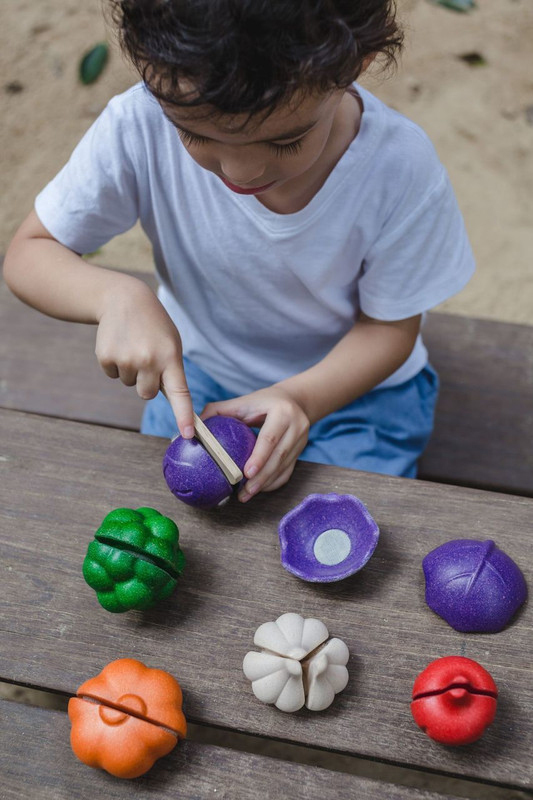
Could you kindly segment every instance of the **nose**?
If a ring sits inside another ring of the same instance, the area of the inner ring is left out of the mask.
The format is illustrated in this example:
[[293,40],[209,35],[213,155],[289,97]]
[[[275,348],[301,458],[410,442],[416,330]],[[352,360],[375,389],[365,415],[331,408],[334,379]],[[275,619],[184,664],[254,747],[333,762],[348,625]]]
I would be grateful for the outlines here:
[[237,150],[233,152],[227,151],[219,156],[222,175],[232,184],[244,186],[255,183],[260,179],[265,172],[265,164],[257,160],[257,158],[245,155],[240,147],[240,152]]

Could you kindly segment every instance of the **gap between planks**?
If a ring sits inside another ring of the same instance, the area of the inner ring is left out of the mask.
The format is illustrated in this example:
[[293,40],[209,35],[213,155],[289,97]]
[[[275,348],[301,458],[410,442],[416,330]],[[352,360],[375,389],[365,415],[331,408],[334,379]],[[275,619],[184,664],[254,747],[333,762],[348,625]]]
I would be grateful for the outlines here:
[[[533,793],[508,787],[480,783],[472,780],[451,777],[438,773],[342,754],[259,736],[254,736],[236,731],[198,723],[188,722],[187,739],[200,744],[217,746],[248,753],[349,774],[368,779],[445,794],[451,794],[471,800],[531,800]],[[70,695],[63,692],[54,692],[12,682],[0,680],[0,699],[7,700],[41,708],[59,711],[66,713]]]

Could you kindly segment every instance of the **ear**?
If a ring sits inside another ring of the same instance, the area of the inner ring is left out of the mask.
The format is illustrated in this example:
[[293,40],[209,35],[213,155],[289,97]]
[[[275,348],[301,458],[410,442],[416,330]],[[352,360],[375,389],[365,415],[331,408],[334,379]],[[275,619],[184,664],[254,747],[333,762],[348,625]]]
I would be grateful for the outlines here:
[[361,73],[364,73],[372,63],[375,59],[377,55],[377,53],[370,53],[363,61]]

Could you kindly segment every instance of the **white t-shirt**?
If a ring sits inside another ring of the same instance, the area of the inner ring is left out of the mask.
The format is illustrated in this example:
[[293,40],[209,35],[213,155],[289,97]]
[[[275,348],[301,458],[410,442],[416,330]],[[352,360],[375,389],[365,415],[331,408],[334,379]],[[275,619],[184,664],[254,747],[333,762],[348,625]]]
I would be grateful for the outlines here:
[[[202,168],[190,157],[173,127],[142,83],[112,99],[75,149],[67,164],[36,198],[35,209],[44,226],[60,242],[78,253],[92,252],[139,221],[152,243],[157,274],[161,283],[159,297],[180,331],[186,355],[236,396],[269,385],[308,368],[324,357],[353,325],[359,309],[378,320],[396,320],[422,313],[458,292],[472,276],[474,264],[463,221],[445,171],[424,131],[357,85],[364,108],[359,132],[312,200],[300,212],[282,215],[268,210],[255,196],[234,194],[216,175]],[[427,362],[427,353],[420,336],[408,360],[381,385],[396,385],[414,376]]]

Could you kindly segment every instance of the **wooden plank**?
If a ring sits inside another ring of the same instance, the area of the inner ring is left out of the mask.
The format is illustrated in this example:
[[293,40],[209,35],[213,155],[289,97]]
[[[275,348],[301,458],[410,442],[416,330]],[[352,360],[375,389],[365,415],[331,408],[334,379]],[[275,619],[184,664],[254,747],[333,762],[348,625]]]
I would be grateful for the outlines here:
[[188,741],[181,742],[168,756],[158,761],[146,775],[134,780],[119,780],[102,771],[90,768],[78,761],[72,752],[69,744],[70,724],[66,713],[20,705],[14,702],[0,701],[0,772],[2,779],[0,794],[3,800],[21,800],[37,798],[41,800],[93,800],[100,795],[108,800],[126,800],[133,797],[145,798],[154,791],[161,800],[194,800],[214,798],[277,800],[294,797],[295,786],[301,800],[336,800],[350,797],[371,800],[439,800],[445,796],[407,787],[402,787],[323,769]]
[[[428,315],[424,333],[431,358],[440,374],[442,386],[434,434],[421,463],[420,476],[427,479],[533,495],[533,327],[492,322],[433,313]],[[134,430],[138,430],[143,406],[135,391],[107,378],[97,363],[94,354],[95,327],[53,320],[25,306],[0,281],[0,318],[2,322],[0,340],[0,407],[20,410]],[[155,287],[154,275],[138,274],[141,278]]]
[[[4,609],[0,626],[0,677],[73,693],[82,682],[116,657],[131,656],[174,673],[183,686],[190,720],[354,754],[522,787],[533,787],[533,684],[532,677],[533,609],[527,605],[512,626],[496,635],[464,635],[453,630],[425,606],[421,560],[428,551],[453,538],[493,539],[515,559],[532,585],[531,526],[533,503],[530,499],[300,463],[288,486],[243,505],[234,502],[215,512],[201,512],[179,503],[168,491],[160,470],[166,442],[153,437],[4,411],[0,413],[0,535]],[[150,612],[112,615],[100,608],[80,572],[87,545],[105,514],[117,506],[136,507],[149,505],[178,523],[188,566],[173,598]],[[257,702],[242,672],[242,661],[258,625],[289,610],[320,619],[350,647],[350,683],[329,710],[318,714],[302,711],[290,716]],[[312,585],[301,581],[280,568],[277,529],[279,519],[310,492],[354,493],[364,501],[382,529],[377,551],[363,571],[340,584]],[[491,672],[501,692],[496,721],[478,743],[461,749],[443,748],[427,739],[411,720],[409,701],[414,678],[433,658],[456,653],[477,660]]]
[[[94,353],[96,332],[96,326],[73,323],[50,318],[21,303],[0,279],[0,403],[1,407],[134,430],[139,430],[144,403],[132,388],[124,385],[118,380],[110,380],[99,366]],[[155,286],[154,276],[142,275],[143,279]]]
[[533,495],[533,327],[441,314],[429,314],[424,336],[432,361],[440,375],[442,388],[437,410],[434,434],[420,465],[420,475],[425,478]]

